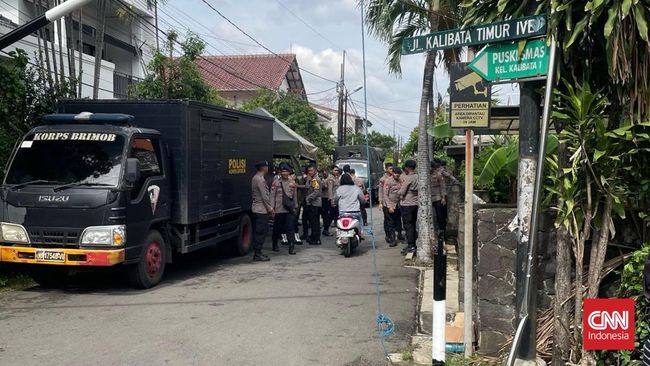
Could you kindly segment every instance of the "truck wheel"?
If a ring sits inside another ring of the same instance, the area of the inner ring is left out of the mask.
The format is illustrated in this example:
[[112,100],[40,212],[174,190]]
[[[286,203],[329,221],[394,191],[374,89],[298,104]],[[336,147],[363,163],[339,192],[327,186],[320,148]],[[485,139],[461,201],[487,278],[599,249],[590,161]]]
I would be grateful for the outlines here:
[[248,215],[244,214],[240,219],[239,229],[239,233],[236,239],[235,244],[235,253],[240,256],[243,256],[249,253],[251,247],[253,235],[253,228],[252,221]]
[[67,268],[48,267],[42,268],[34,269],[30,271],[30,275],[33,280],[43,288],[52,288],[63,287],[66,285],[69,272]]
[[160,282],[164,272],[166,261],[166,253],[164,239],[158,231],[151,231],[146,238],[140,258],[139,262],[129,268],[129,278],[132,285],[137,288],[144,289],[151,288]]

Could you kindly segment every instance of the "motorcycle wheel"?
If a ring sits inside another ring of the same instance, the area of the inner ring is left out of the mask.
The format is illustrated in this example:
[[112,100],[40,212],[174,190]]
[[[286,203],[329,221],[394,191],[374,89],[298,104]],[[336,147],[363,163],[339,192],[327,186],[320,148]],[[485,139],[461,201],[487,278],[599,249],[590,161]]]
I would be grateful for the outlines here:
[[344,248],[344,255],[346,258],[351,256],[352,246],[352,241],[355,240],[351,238],[350,240]]

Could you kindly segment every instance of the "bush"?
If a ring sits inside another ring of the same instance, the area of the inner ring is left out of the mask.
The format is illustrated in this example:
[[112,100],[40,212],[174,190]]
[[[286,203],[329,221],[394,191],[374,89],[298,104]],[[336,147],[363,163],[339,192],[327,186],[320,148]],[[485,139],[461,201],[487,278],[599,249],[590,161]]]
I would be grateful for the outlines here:
[[644,284],[643,271],[646,259],[650,253],[650,244],[649,244],[632,253],[626,261],[621,274],[621,282],[615,296],[619,298],[633,298],[635,302],[635,350],[631,351],[627,350],[619,351],[607,351],[598,353],[599,364],[608,365],[629,365],[634,363],[633,360],[640,360],[643,344],[648,338],[650,334],[648,327],[650,319],[648,315],[648,306],[650,304],[644,295]]

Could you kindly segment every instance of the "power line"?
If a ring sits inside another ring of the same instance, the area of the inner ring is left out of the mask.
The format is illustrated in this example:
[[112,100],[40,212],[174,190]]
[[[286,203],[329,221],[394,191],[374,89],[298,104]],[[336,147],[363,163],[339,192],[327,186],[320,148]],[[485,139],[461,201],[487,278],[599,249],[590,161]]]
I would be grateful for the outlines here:
[[[406,113],[419,114],[419,112],[406,110],[393,109],[382,107],[376,105],[368,104],[368,106],[374,107],[374,108],[382,110],[395,112]],[[355,100],[358,103],[362,103],[361,101]]]
[[[273,54],[290,65],[293,63],[291,61],[287,60],[264,45],[245,31],[214,7],[206,0],[200,0],[204,3],[221,17],[254,42],[269,52]],[[335,81],[327,78],[312,72],[306,69],[298,67],[299,69],[311,75],[321,79],[327,81],[334,83],[338,83]]]
[[[215,63],[211,60],[200,54],[198,57],[210,64],[220,69],[230,75],[236,78],[261,88],[266,88],[266,87],[255,82],[247,79],[241,76],[236,73],[227,70],[220,65]],[[235,88],[235,85],[223,79],[217,75],[198,64],[197,64],[201,69],[227,84]],[[156,29],[166,37],[168,37],[168,33],[156,26],[143,21],[139,20],[142,25],[152,26]],[[128,11],[135,15],[137,20],[139,19],[132,9],[125,4],[123,0],[115,0],[122,4],[126,9]],[[178,40],[174,40],[174,44],[175,43],[181,46],[183,45]],[[206,42],[206,44],[210,44]]]
[[320,91],[311,93],[307,93],[307,95],[313,95],[320,94],[336,89],[336,86]]
[[341,48],[341,47],[337,45],[332,41],[317,30],[302,18],[294,12],[287,6],[279,0],[275,0],[279,4],[292,15],[296,18],[316,34],[336,48]]

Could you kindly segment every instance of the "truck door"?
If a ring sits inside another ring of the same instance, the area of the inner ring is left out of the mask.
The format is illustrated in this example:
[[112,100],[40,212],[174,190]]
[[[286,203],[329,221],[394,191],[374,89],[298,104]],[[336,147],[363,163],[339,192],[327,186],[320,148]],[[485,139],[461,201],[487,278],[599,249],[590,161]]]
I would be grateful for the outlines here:
[[134,185],[130,192],[127,212],[127,260],[140,256],[140,249],[152,224],[169,219],[170,215],[170,188],[166,173],[167,166],[163,158],[161,142],[157,136],[136,136],[131,139],[128,157],[138,159],[140,163],[140,179]]
[[221,191],[224,170],[220,154],[222,148],[220,119],[215,116],[211,116],[204,114],[201,119],[200,126],[200,130],[201,136],[200,140],[201,146],[200,150],[201,156],[201,168],[200,191],[201,193],[200,216],[202,220],[208,220],[215,217],[222,210],[223,192]]

